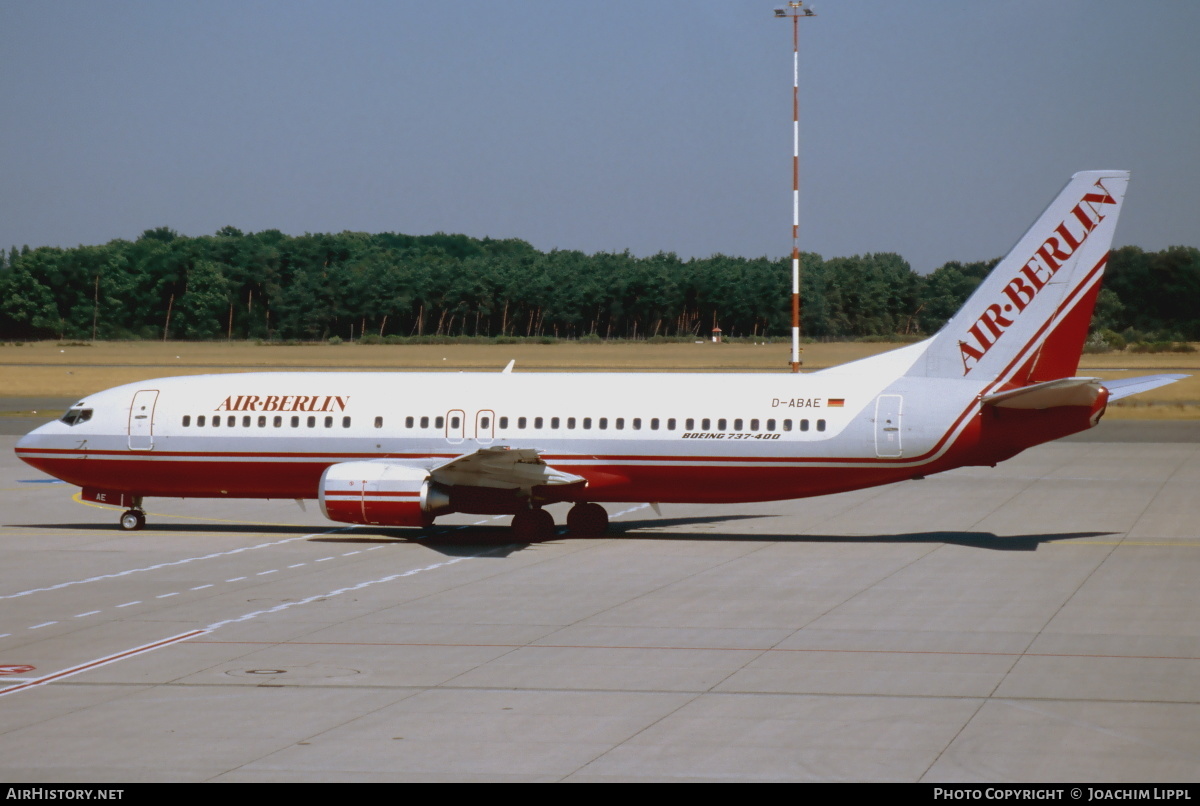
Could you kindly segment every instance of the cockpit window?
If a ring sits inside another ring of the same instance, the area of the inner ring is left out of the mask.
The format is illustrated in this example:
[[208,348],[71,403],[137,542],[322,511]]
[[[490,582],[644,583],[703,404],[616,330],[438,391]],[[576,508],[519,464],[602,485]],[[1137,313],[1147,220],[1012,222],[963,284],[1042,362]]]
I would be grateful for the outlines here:
[[93,413],[92,409],[71,408],[59,419],[70,426],[74,426],[78,424],[86,422],[91,419]]

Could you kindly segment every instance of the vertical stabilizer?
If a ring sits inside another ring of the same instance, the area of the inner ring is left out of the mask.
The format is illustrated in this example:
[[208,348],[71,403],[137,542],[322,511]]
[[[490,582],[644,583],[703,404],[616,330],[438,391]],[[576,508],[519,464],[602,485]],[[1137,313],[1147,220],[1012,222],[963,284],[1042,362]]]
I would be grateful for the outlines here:
[[1075,174],[1068,184],[950,321],[940,330],[909,374],[933,377],[980,379],[993,388],[1002,385],[1017,386],[1072,376],[1078,365],[1129,177],[1128,171],[1089,171]]

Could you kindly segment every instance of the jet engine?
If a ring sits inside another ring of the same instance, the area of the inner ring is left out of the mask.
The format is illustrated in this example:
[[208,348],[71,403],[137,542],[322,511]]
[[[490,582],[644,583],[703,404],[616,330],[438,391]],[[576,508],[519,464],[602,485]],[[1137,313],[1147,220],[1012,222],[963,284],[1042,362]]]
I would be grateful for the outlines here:
[[319,498],[323,513],[332,521],[357,524],[421,527],[431,525],[435,516],[451,512],[448,490],[430,479],[428,470],[383,462],[340,462],[327,468],[320,481]]

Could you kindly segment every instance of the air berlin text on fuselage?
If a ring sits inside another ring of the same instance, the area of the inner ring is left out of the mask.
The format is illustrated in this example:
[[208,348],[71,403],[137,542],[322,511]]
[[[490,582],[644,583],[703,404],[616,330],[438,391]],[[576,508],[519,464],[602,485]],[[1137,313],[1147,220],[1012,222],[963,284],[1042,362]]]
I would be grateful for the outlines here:
[[266,412],[270,411],[289,412],[326,412],[345,411],[350,396],[316,395],[312,396],[300,395],[263,396],[253,395],[228,396],[214,411],[243,411]]
[[1051,280],[1062,265],[1068,261],[1105,216],[1097,209],[1096,205],[1118,203],[1098,180],[1096,186],[1101,192],[1087,193],[1029,259],[1003,289],[1000,301],[989,305],[968,331],[966,340],[958,342],[966,376],[1014,322],[1016,318]]

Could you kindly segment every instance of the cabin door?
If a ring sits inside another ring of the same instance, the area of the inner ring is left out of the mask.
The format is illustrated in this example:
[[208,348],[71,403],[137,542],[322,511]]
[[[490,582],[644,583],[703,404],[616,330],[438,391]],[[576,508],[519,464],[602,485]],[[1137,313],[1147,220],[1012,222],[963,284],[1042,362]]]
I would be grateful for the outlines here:
[[902,395],[880,395],[877,399],[875,421],[875,437],[877,458],[893,458],[902,456],[901,420],[902,406]]
[[465,411],[458,409],[447,411],[445,423],[445,435],[448,442],[453,445],[461,444],[465,438],[466,422]]
[[128,447],[132,450],[152,450],[154,446],[153,421],[155,407],[159,390],[139,390],[134,396],[130,411],[128,423]]
[[494,440],[495,420],[495,413],[491,410],[480,410],[476,412],[475,423],[475,439],[478,444],[483,445],[488,445]]

